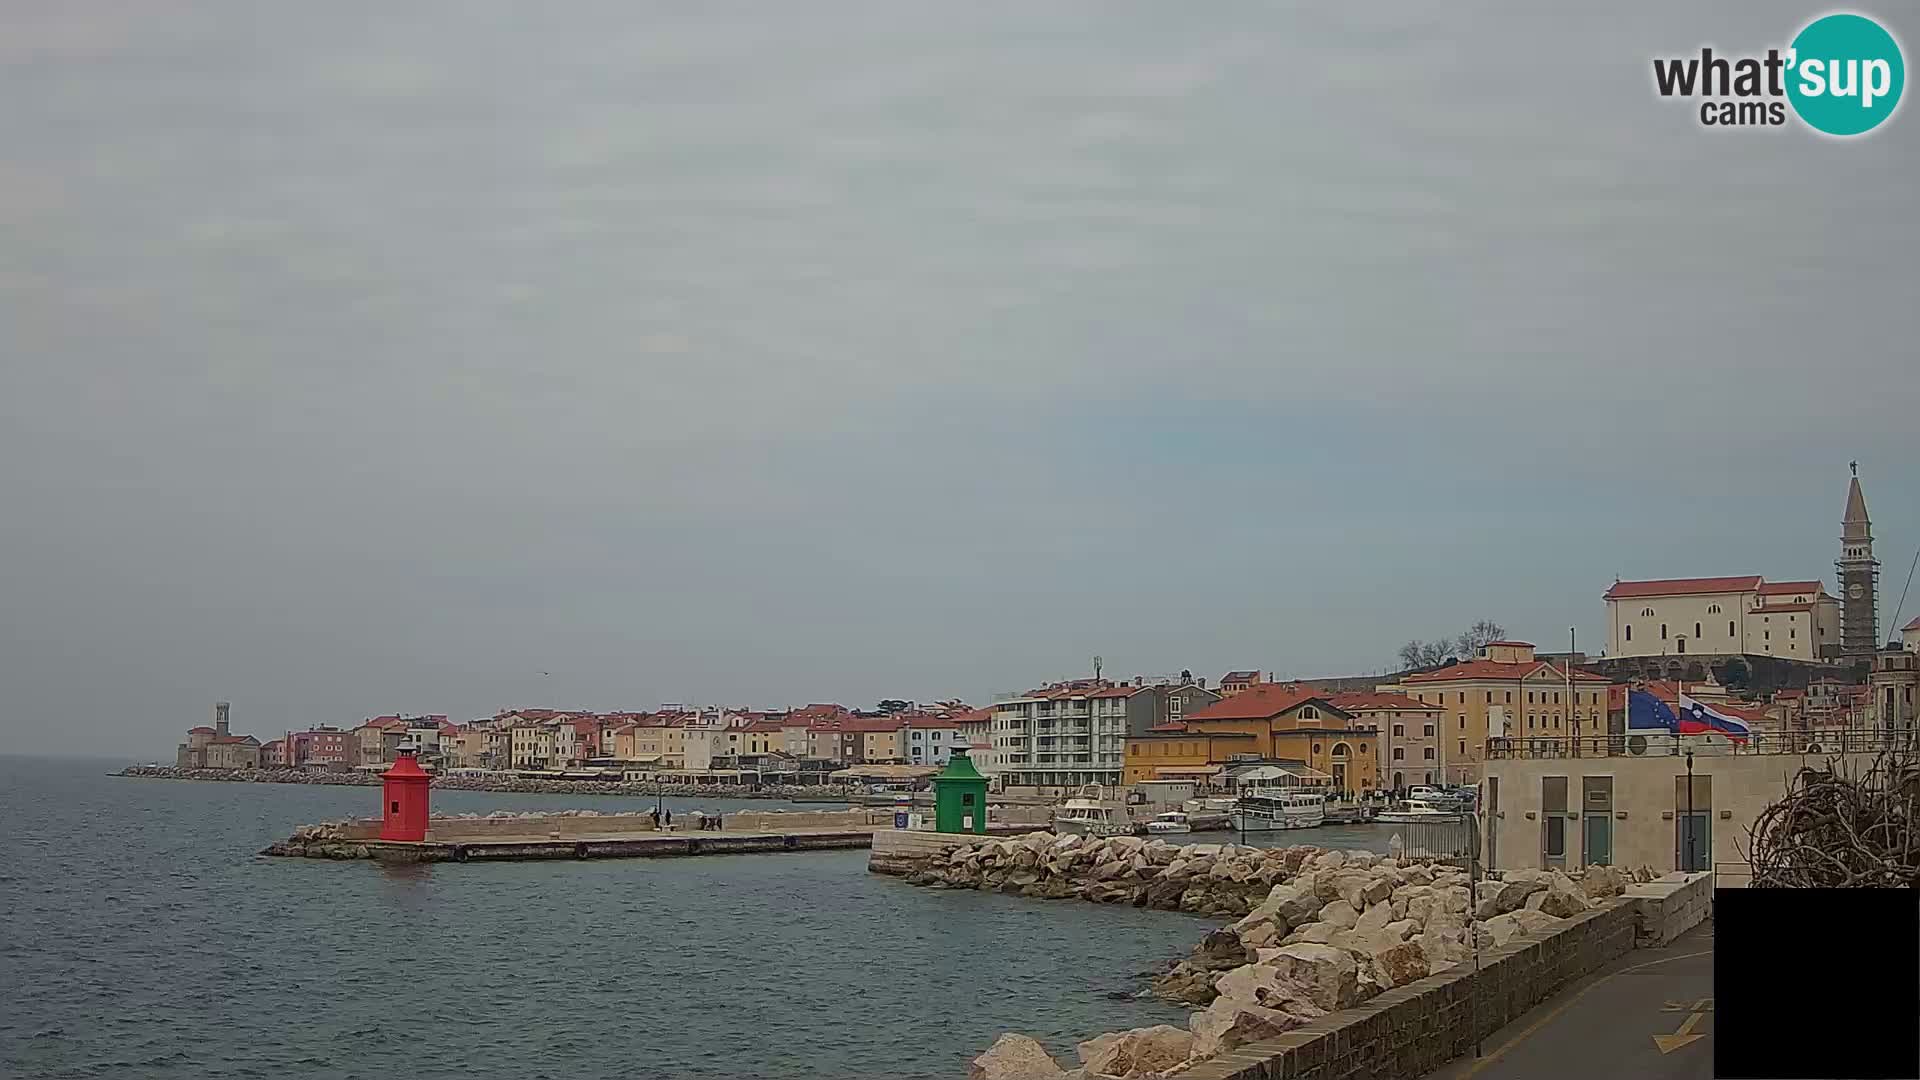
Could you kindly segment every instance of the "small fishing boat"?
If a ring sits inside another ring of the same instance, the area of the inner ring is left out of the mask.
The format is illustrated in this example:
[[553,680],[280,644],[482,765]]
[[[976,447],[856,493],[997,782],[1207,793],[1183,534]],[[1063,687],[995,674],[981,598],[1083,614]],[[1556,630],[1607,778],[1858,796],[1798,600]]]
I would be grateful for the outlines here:
[[1184,811],[1164,811],[1146,823],[1146,830],[1150,835],[1183,834],[1193,832],[1189,817]]

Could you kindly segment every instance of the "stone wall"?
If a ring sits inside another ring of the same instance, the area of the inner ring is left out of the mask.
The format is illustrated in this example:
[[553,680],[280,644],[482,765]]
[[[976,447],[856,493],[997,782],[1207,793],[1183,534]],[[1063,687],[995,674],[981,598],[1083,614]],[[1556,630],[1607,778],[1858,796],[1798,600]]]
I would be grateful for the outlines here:
[[[650,813],[600,813],[589,811],[552,814],[497,813],[485,816],[431,817],[426,839],[438,842],[481,841],[514,838],[561,838],[606,837],[655,832]],[[806,831],[849,831],[892,826],[892,813],[869,810],[787,812],[750,811],[722,815],[727,832],[792,833]],[[378,819],[355,819],[337,824],[339,838],[354,840],[376,839],[382,824]],[[697,831],[691,813],[675,814],[674,827],[677,832]]]
[[1663,947],[1712,916],[1714,874],[1702,871],[1689,874],[1675,872],[1652,882],[1633,884],[1626,889],[1626,896],[1635,903],[1640,914],[1640,927],[1637,941],[1638,947]]
[[1384,992],[1355,1007],[1319,1018],[1273,1039],[1244,1044],[1181,1072],[1182,1080],[1273,1080],[1305,1076],[1323,1080],[1421,1076],[1472,1050],[1476,1035],[1488,1036],[1563,987],[1633,948],[1638,905],[1630,900],[1612,900],[1576,916],[1546,935],[1519,934],[1500,947],[1483,948],[1478,969],[1464,964]]

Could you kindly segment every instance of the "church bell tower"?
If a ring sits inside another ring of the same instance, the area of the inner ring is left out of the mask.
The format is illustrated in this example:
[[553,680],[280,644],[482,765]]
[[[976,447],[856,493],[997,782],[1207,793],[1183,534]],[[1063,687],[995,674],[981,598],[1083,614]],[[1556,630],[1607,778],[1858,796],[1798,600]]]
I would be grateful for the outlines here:
[[1857,461],[1849,464],[1852,471],[1842,523],[1842,556],[1836,561],[1836,573],[1841,596],[1841,651],[1848,655],[1872,655],[1880,646],[1877,619],[1877,584],[1879,562],[1874,558],[1871,525],[1857,472]]

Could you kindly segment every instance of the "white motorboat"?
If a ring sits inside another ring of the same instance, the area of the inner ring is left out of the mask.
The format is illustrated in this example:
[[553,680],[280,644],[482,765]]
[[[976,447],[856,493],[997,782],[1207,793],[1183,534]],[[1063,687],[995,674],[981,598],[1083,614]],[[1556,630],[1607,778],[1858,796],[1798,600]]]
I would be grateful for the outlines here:
[[1452,822],[1462,820],[1463,814],[1458,810],[1430,799],[1410,799],[1378,814],[1374,820],[1381,823]]
[[1208,796],[1185,800],[1183,810],[1190,815],[1199,813],[1212,814],[1226,814],[1232,810],[1236,801],[1233,797],[1221,797]]
[[1053,817],[1053,831],[1062,834],[1075,834],[1096,837],[1132,835],[1135,831],[1129,812],[1125,805],[1101,798],[1101,791],[1098,785],[1088,785],[1055,810]]
[[1182,811],[1168,811],[1157,815],[1146,824],[1146,831],[1151,835],[1182,834],[1193,832],[1188,815]]
[[1257,832],[1316,827],[1326,820],[1326,800],[1324,794],[1316,792],[1277,792],[1241,796],[1228,816],[1234,831]]

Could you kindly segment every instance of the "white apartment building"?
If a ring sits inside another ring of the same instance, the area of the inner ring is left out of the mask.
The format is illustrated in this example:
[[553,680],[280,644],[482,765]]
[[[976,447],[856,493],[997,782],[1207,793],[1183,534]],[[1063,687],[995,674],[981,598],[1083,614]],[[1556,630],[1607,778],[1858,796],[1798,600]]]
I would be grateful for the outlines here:
[[1757,575],[1732,577],[1615,582],[1607,593],[1608,657],[1679,656],[1691,654],[1774,656],[1798,660],[1820,660],[1840,646],[1840,603],[1817,581],[1768,582]]
[[993,705],[989,730],[992,746],[990,770],[999,774],[1005,787],[1032,787],[1057,790],[1093,783],[1117,786],[1122,782],[1129,698],[1139,692],[1137,687],[1113,687],[1087,680],[1059,684]]

